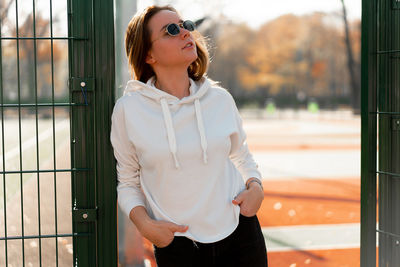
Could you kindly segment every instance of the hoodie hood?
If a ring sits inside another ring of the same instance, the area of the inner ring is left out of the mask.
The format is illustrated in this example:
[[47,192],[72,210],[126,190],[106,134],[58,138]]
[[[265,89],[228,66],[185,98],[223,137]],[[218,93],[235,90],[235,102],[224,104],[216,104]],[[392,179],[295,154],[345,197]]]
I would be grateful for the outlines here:
[[197,122],[197,127],[200,138],[200,143],[203,153],[203,160],[204,164],[207,164],[207,138],[206,138],[200,100],[207,92],[211,85],[210,81],[204,77],[197,81],[196,82],[189,78],[190,84],[189,91],[190,95],[180,99],[155,87],[155,78],[154,76],[145,83],[135,80],[128,81],[125,91],[124,89],[124,95],[130,92],[137,92],[144,96],[149,98],[160,104],[163,114],[165,125],[165,129],[168,137],[169,147],[177,169],[180,167],[179,161],[177,157],[177,151],[178,149],[173,121],[169,107],[169,104],[175,103],[179,105],[186,104],[192,104],[195,110],[195,114]]
[[164,99],[168,102],[174,102],[179,101],[180,104],[184,104],[193,102],[197,99],[199,99],[206,94],[211,85],[210,81],[204,77],[198,81],[194,81],[191,79],[189,79],[190,85],[189,89],[190,95],[183,98],[179,100],[178,98],[159,89],[155,87],[155,76],[153,76],[145,83],[141,82],[137,80],[132,80],[128,81],[127,85],[124,91],[124,95],[130,92],[138,92],[143,95],[156,101],[159,102]]

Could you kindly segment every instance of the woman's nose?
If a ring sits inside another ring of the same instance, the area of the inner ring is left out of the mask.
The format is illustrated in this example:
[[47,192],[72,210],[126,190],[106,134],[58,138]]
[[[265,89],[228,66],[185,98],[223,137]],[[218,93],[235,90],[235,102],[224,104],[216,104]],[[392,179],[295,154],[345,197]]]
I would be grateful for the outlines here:
[[181,30],[181,35],[180,35],[182,39],[186,39],[190,34],[190,31],[182,27]]

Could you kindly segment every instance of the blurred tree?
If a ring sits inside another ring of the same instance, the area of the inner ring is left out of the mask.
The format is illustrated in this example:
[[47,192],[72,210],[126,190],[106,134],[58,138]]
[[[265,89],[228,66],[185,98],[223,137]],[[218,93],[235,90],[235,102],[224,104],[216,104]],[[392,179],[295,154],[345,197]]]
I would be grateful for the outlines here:
[[[336,106],[335,99],[346,99],[349,95],[349,74],[346,67],[347,57],[345,44],[342,40],[344,35],[341,25],[341,19],[333,15],[322,13],[314,13],[306,16],[284,15],[263,25],[257,30],[253,30],[242,24],[235,24],[221,18],[205,31],[203,32],[214,40],[212,52],[213,60],[209,70],[209,76],[219,81],[237,98],[252,98],[262,105],[267,97],[294,99],[289,101],[305,101],[310,98],[324,99],[331,108]],[[359,50],[360,45],[359,30],[351,36],[353,43],[353,48]]]
[[231,93],[237,97],[242,97],[247,92],[242,89],[244,88],[239,79],[241,68],[248,67],[246,60],[247,54],[248,52],[247,47],[250,41],[254,39],[254,32],[245,24],[234,24],[222,17],[217,21],[211,21],[207,28],[203,33],[208,37],[211,57],[211,63],[208,73],[211,78],[220,82],[222,86],[229,89]]
[[354,113],[360,114],[361,90],[361,79],[360,72],[356,65],[353,53],[352,41],[350,33],[350,29],[347,17],[347,13],[345,4],[343,0],[341,0],[343,13],[342,14],[344,25],[345,35],[345,39],[347,55],[347,62],[351,85],[352,91],[351,97],[351,101]]
[[267,91],[269,95],[277,95],[281,90],[288,91],[292,90],[295,83],[295,74],[298,70],[299,65],[295,64],[296,58],[299,54],[297,50],[300,44],[306,29],[299,18],[293,15],[285,15],[261,27],[255,36],[255,40],[249,43],[247,61],[251,67],[246,69],[242,68],[241,80],[243,85],[250,83],[251,87],[262,88]]
[[[59,62],[67,60],[66,46],[66,42],[52,42],[48,40],[19,39],[19,47],[17,47],[17,41],[13,40],[4,41],[2,44],[3,55],[2,59],[3,69],[3,85],[5,102],[15,102],[18,90],[17,86],[18,82],[17,67],[19,62],[21,103],[31,103],[35,98],[35,85],[37,85],[37,96],[39,101],[47,101],[51,99],[52,83],[52,72],[51,57],[53,51],[53,64],[55,65]],[[33,14],[31,13],[24,16],[24,20],[19,22],[18,29],[18,37],[49,37],[50,33],[50,21],[42,16],[40,11],[36,11],[35,18],[35,30],[33,26]],[[14,0],[6,1],[0,1],[1,13],[2,36],[4,37],[3,31],[5,28],[8,37],[16,36],[17,32],[15,23],[12,21],[10,13]],[[65,85],[61,79],[54,79],[55,97],[63,98],[68,97],[67,90],[63,90]],[[58,74],[68,71],[65,63],[63,69],[58,69]],[[53,16],[53,23],[58,22],[58,16]],[[61,90],[61,93],[56,92]]]
[[6,18],[10,8],[12,5],[14,1],[15,0],[9,0],[8,2],[5,0],[0,0],[0,21],[2,26],[6,20]]

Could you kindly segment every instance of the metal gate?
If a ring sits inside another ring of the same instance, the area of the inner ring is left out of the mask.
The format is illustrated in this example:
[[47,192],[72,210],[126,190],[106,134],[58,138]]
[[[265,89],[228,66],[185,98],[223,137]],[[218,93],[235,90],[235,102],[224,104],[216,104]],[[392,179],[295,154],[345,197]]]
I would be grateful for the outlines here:
[[[362,12],[362,182],[361,205],[361,266],[376,266],[376,246],[378,239],[379,266],[399,266],[400,262],[400,145],[400,0],[363,0]],[[377,216],[377,206],[379,211]]]
[[81,1],[77,0],[0,0],[0,114],[1,118],[0,199],[0,266],[117,266],[117,233],[115,164],[109,139],[110,120],[114,99],[114,24],[112,0]]

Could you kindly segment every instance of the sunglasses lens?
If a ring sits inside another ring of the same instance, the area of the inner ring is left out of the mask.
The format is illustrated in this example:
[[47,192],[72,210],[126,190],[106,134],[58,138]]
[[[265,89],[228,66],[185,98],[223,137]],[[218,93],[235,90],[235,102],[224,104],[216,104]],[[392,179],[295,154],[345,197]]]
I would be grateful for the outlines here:
[[169,24],[167,28],[168,33],[173,36],[178,35],[180,32],[179,26],[177,24],[173,23],[171,24]]
[[195,29],[195,25],[192,21],[188,20],[187,20],[180,24],[180,25],[173,23],[169,24],[166,29],[169,35],[174,36],[178,35],[180,32],[180,27],[182,27],[187,30],[190,31],[194,31]]
[[186,30],[190,31],[194,31],[195,30],[195,26],[194,22],[190,21],[191,20],[187,20],[183,22],[183,26]]

